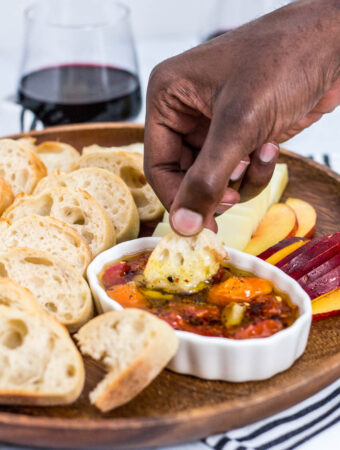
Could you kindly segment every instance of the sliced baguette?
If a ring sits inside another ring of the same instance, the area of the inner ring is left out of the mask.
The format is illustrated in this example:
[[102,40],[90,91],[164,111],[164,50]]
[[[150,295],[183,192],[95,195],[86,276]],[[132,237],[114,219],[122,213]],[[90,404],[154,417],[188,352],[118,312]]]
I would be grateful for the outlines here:
[[119,151],[123,151],[141,154],[145,153],[144,152],[144,144],[142,143],[135,143],[124,146],[116,147],[105,147],[94,144],[83,148],[82,151],[82,155],[92,153],[109,150]]
[[80,271],[84,275],[87,267],[92,258],[91,250],[84,239],[72,228],[65,223],[51,217],[45,216],[32,215],[24,217],[12,223],[7,219],[0,219],[0,251],[3,251],[9,247],[27,247],[47,252],[49,254],[66,260]]
[[9,278],[0,278],[0,307],[7,307],[14,310],[25,311],[45,312],[33,294],[28,289],[23,287]]
[[109,150],[100,151],[86,154],[82,156],[71,166],[71,170],[75,170],[86,167],[98,167],[108,170],[121,177],[129,188],[135,201],[141,221],[151,221],[161,217],[164,212],[164,208],[144,176],[142,155],[107,149]]
[[83,361],[77,349],[65,328],[55,320],[43,312],[29,311],[20,311],[16,309],[0,306],[0,404],[16,404],[48,406],[72,403],[79,397],[84,385],[85,375]]
[[10,184],[15,195],[22,192],[30,194],[39,180],[47,174],[46,167],[36,154],[29,150],[19,142],[11,139],[0,139],[0,175]]
[[93,316],[93,306],[90,289],[79,271],[66,261],[44,252],[28,248],[17,248],[13,247],[3,252],[0,252],[0,276],[10,278],[19,284],[28,289],[33,293],[37,300],[44,309],[67,327],[71,332],[75,331]]
[[59,169],[63,171],[68,171],[72,163],[76,161],[80,156],[79,152],[75,148],[68,144],[60,142],[54,141],[46,141],[35,147],[35,152],[44,163],[49,173]]
[[20,145],[24,146],[24,147],[33,152],[35,152],[36,146],[36,138],[31,137],[27,136],[29,137],[25,137],[17,139],[16,142],[20,143]]
[[110,410],[128,402],[144,389],[161,371],[175,354],[178,346],[178,339],[173,329],[165,322],[153,315],[141,310],[129,308],[124,310],[108,312],[95,318],[80,329],[76,336],[81,352],[103,362],[107,367],[109,372],[90,394],[90,401],[103,412]]
[[94,256],[106,249],[114,245],[116,241],[114,228],[112,222],[103,208],[86,192],[79,189],[73,190],[62,187],[58,187],[47,190],[37,197],[23,194],[17,196],[13,204],[4,212],[3,217],[8,219],[13,222],[18,220],[23,217],[33,215],[50,216],[62,221],[74,228],[87,242]]
[[87,192],[104,208],[111,220],[115,228],[117,243],[131,239],[135,239],[138,235],[139,231],[139,218],[137,209],[130,191],[121,178],[109,171],[104,169],[92,167],[80,169],[69,173],[64,173],[60,171],[56,171],[41,179],[34,191],[34,195],[39,195],[44,191],[54,187],[61,186],[67,187],[73,189],[79,188]]
[[218,239],[216,234],[209,230],[205,229],[200,233],[193,237],[181,237],[172,232],[163,237],[152,252],[145,267],[144,274],[147,286],[153,289],[162,289],[168,292],[181,293],[193,293],[204,287],[204,283],[217,273],[220,266],[221,262],[227,258],[227,253],[225,249]]
[[6,209],[13,203],[14,199],[14,195],[10,183],[7,181],[2,177],[0,177],[0,215],[2,214],[5,209]]

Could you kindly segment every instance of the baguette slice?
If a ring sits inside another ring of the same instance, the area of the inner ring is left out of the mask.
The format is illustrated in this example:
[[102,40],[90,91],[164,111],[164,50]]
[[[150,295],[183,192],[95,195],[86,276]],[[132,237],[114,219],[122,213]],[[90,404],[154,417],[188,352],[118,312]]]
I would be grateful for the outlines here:
[[55,218],[64,222],[76,230],[85,240],[88,244],[94,256],[115,244],[115,231],[111,221],[104,209],[86,192],[81,190],[72,190],[67,188],[57,187],[46,191],[37,197],[23,194],[17,196],[13,204],[4,212],[3,217],[8,219],[13,222],[23,217],[33,215],[50,216]]
[[46,167],[36,154],[29,150],[17,141],[9,139],[0,139],[0,174],[5,180],[11,184],[13,192],[15,195],[22,192],[30,194],[39,180],[47,174]]
[[107,170],[94,167],[80,169],[69,173],[64,173],[60,171],[56,171],[41,179],[34,191],[34,195],[40,194],[44,191],[54,187],[62,186],[74,189],[79,188],[89,193],[104,209],[110,218],[115,228],[117,243],[131,239],[135,239],[138,235],[139,231],[139,218],[137,209],[132,196],[127,186],[120,177]]
[[20,143],[20,145],[24,146],[24,147],[33,152],[35,152],[36,146],[36,138],[31,137],[27,136],[29,137],[25,137],[17,139],[16,142]]
[[7,181],[2,177],[0,177],[0,215],[2,214],[5,209],[6,209],[13,203],[14,199],[14,195],[10,183]]
[[31,311],[41,313],[45,313],[43,309],[32,293],[28,289],[23,287],[9,278],[0,278],[0,307],[7,307],[14,310],[25,311]]
[[209,230],[205,229],[197,235],[193,237],[182,237],[172,232],[163,237],[152,252],[145,267],[144,274],[147,286],[152,289],[162,289],[168,292],[179,293],[192,293],[197,291],[204,287],[206,281],[216,274],[220,266],[221,262],[227,258],[227,253],[225,249],[218,239],[216,234]]
[[72,163],[76,161],[80,156],[79,152],[75,148],[68,144],[60,142],[54,141],[46,141],[35,147],[35,152],[44,163],[49,173],[52,171],[59,169],[63,171],[68,171]]
[[72,228],[59,220],[46,216],[31,215],[18,220],[12,223],[7,219],[0,219],[0,252],[9,247],[27,247],[47,252],[52,255],[66,260],[80,271],[84,275],[87,267],[91,260],[92,256],[90,249],[85,240]]
[[48,406],[72,403],[78,398],[83,388],[85,379],[84,366],[81,356],[65,328],[51,317],[43,312],[29,311],[20,311],[16,309],[0,306],[0,404],[16,404]]
[[80,329],[76,336],[82,353],[89,355],[96,360],[102,361],[107,367],[109,372],[90,394],[90,401],[103,412],[106,412],[128,402],[144,389],[161,371],[175,354],[178,347],[178,339],[173,329],[166,323],[150,313],[136,309],[130,308],[123,310],[109,312],[96,317]]
[[144,144],[142,143],[137,142],[137,143],[130,144],[125,146],[115,147],[105,147],[94,144],[83,148],[82,151],[82,155],[92,153],[109,150],[130,152],[139,154],[143,154],[144,152]]
[[158,219],[164,213],[164,209],[156,195],[146,180],[143,169],[143,160],[142,155],[107,149],[109,150],[100,151],[86,154],[82,156],[71,166],[71,170],[75,170],[86,167],[98,167],[108,170],[121,177],[130,189],[138,210],[141,221],[149,221]]
[[50,255],[48,253],[28,248],[18,248],[12,247],[4,252],[0,252],[0,276],[10,278],[19,284],[31,291],[43,309],[53,316],[60,322],[64,324],[71,332],[75,331],[93,316],[93,305],[90,290],[86,282],[79,272],[71,265],[66,261]]

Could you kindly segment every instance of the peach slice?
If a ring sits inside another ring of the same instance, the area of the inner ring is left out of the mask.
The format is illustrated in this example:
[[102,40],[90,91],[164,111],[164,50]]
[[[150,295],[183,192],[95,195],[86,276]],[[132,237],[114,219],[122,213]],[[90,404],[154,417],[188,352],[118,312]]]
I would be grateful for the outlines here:
[[294,235],[297,228],[297,220],[293,209],[287,205],[282,203],[278,203],[272,205],[260,223],[251,240],[244,251],[253,255],[258,255],[260,254],[283,239]]
[[313,300],[312,303],[313,321],[322,319],[338,315],[340,315],[340,287],[334,290]]
[[300,237],[304,237],[311,238],[313,235],[315,229],[317,216],[316,212],[312,205],[303,200],[295,198],[289,198],[286,200],[286,204],[291,207],[294,211],[297,217],[298,224],[298,228],[294,236]]

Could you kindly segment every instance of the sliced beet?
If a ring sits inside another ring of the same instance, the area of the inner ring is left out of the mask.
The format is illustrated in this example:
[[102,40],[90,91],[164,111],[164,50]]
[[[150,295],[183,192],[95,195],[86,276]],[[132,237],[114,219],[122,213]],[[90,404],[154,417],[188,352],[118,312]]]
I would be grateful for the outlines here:
[[334,290],[340,287],[340,265],[329,272],[323,275],[323,276],[304,286],[304,290],[308,293],[312,300],[318,297]]
[[334,256],[330,259],[324,263],[307,273],[299,279],[298,280],[299,283],[303,288],[308,284],[321,277],[325,274],[329,272],[333,269],[339,266],[340,266],[340,252]]
[[296,242],[301,241],[305,241],[309,240],[303,237],[290,237],[282,240],[273,246],[269,248],[260,254],[258,257],[264,260],[265,260],[275,253],[284,248]]

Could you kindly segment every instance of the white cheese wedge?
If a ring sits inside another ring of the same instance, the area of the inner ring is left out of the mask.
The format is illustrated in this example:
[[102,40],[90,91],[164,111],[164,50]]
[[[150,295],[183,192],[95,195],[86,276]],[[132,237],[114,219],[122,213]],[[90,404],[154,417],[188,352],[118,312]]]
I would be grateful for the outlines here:
[[279,202],[280,199],[287,185],[288,181],[288,169],[287,164],[277,164],[270,183],[271,190],[270,195],[270,206],[275,203]]
[[[217,218],[218,230],[218,236],[225,245],[234,248],[242,250],[246,247],[257,227],[271,205],[279,201],[288,182],[288,169],[286,164],[277,164],[270,182],[266,188],[256,197],[246,202],[235,205],[223,214]],[[157,225],[153,235],[161,237],[171,231],[169,223],[169,213],[165,212],[163,218],[163,222]]]

